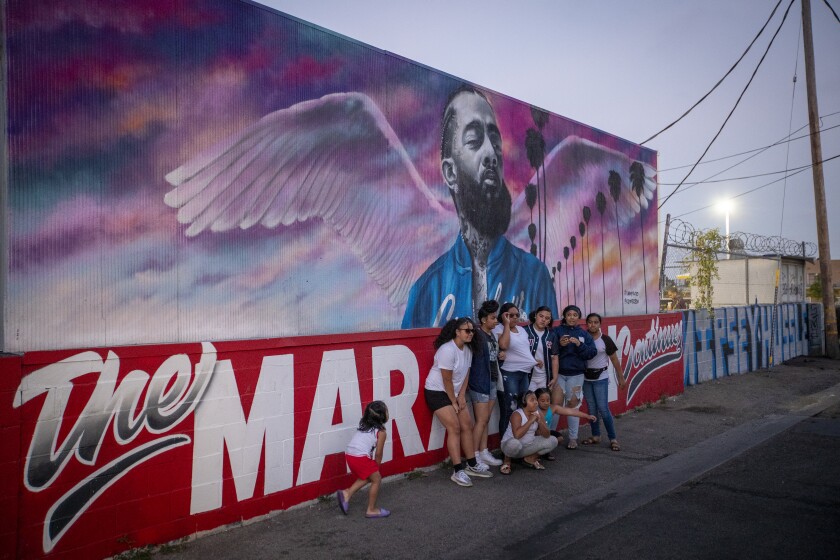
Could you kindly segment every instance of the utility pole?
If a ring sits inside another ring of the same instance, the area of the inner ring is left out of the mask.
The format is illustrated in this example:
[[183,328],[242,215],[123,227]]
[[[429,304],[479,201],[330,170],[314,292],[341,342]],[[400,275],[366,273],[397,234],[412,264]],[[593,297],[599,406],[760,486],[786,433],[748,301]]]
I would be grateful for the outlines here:
[[837,316],[834,303],[833,284],[831,272],[831,259],[824,182],[820,133],[818,126],[819,113],[817,100],[810,0],[802,0],[802,16],[805,68],[811,143],[813,183],[814,187],[817,232],[820,264],[820,276],[822,280],[822,294],[825,323],[825,337],[826,355],[834,360],[840,358],[840,347],[838,343]]

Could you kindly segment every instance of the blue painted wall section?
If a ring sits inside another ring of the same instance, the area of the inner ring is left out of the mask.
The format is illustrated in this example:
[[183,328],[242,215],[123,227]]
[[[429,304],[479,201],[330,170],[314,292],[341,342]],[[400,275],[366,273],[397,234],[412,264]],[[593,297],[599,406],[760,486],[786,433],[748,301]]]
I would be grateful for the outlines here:
[[[777,306],[777,320],[775,333],[771,332],[773,328],[773,305],[758,305],[716,309],[713,319],[706,310],[689,310],[683,312],[683,326],[685,385],[692,385],[727,376],[770,367],[771,346],[775,365],[799,355],[817,354],[821,353],[819,330],[822,323],[822,309],[817,305],[798,303]],[[771,344],[771,339],[774,335],[776,340]]]

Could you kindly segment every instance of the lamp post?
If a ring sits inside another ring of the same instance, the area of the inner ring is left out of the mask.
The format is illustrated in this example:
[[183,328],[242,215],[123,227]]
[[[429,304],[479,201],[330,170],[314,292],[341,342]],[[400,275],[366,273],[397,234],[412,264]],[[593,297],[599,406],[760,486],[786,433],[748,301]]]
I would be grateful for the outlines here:
[[718,207],[725,215],[725,230],[726,252],[726,259],[730,259],[730,214],[733,204],[731,199],[725,199],[718,202]]

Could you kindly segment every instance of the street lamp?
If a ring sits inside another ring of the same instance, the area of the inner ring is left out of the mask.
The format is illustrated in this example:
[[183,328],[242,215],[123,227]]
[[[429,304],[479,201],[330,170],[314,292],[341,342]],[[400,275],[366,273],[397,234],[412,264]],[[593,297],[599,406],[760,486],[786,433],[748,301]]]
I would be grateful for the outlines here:
[[725,214],[725,235],[727,255],[727,261],[730,257],[730,249],[729,245],[730,239],[730,213],[734,205],[732,199],[723,199],[717,203],[719,210]]

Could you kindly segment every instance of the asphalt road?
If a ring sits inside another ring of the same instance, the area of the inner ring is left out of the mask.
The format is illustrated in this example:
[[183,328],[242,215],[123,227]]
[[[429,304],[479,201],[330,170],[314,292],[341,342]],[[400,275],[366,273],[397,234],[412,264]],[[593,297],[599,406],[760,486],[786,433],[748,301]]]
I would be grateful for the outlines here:
[[[567,545],[539,547],[530,558],[560,558],[593,559],[623,557],[654,559],[759,558],[840,558],[840,427],[840,407],[835,406],[815,417],[804,419],[789,429],[707,473]],[[520,550],[528,546],[522,542]]]
[[773,368],[689,387],[682,395],[619,417],[616,424],[622,452],[611,452],[605,445],[557,451],[557,459],[540,472],[515,467],[512,475],[477,481],[472,488],[459,488],[448,480],[450,470],[439,468],[391,478],[382,487],[379,503],[393,512],[387,520],[364,519],[364,491],[353,501],[348,517],[341,514],[332,496],[166,548],[155,557],[184,559],[305,558],[614,558],[836,558],[840,542],[840,419],[840,364],[822,359],[799,359]]

